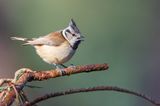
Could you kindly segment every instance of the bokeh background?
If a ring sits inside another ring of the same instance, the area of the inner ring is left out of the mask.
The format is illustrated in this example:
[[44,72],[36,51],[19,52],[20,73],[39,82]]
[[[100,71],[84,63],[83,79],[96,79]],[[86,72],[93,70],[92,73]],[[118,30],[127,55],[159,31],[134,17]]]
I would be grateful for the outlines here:
[[[160,95],[159,91],[160,87],[159,83],[160,77],[160,18],[160,0],[80,0],[9,0],[0,0],[0,78],[11,78],[14,76],[14,72],[18,69],[24,67],[32,68],[34,70],[48,70],[54,67],[42,61],[36,54],[33,48],[29,46],[23,47],[20,42],[11,41],[9,37],[14,36],[28,37],[29,38],[41,36],[66,27],[71,17],[75,20],[81,31],[85,36],[85,41],[79,47],[76,54],[74,56],[66,65],[74,64],[75,65],[80,65],[98,63],[109,63],[110,67],[109,71],[101,72],[95,72],[87,74],[80,74],[52,79],[47,81],[30,83],[31,84],[44,87],[40,89],[36,89],[24,88],[30,100],[34,99],[36,97],[50,92],[59,91],[71,88],[91,87],[98,85],[111,85],[126,88],[148,94],[158,100]],[[90,93],[77,94],[54,98],[40,103],[39,106],[53,106],[51,105],[60,106],[114,106],[153,106],[153,105],[137,97],[125,94],[110,92],[94,92]]]

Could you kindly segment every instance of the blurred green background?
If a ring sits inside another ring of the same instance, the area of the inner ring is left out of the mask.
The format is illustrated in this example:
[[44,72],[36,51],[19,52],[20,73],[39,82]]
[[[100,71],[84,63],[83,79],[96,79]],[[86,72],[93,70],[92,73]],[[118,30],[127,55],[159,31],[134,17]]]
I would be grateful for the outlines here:
[[[74,64],[75,65],[80,65],[98,63],[109,63],[110,68],[109,71],[88,73],[89,74],[80,74],[57,78],[41,82],[35,82],[30,84],[44,87],[41,89],[32,89],[28,88],[24,89],[31,100],[38,96],[48,93],[73,88],[90,87],[98,85],[111,85],[126,88],[148,94],[157,100],[160,94],[159,90],[160,88],[159,84],[160,66],[160,12],[160,0],[80,0],[9,0],[0,0],[0,72],[1,78],[8,77],[13,77],[16,70],[23,67],[31,68],[34,70],[48,70],[54,67],[42,61],[31,46],[22,47],[20,42],[11,41],[9,37],[14,36],[18,36],[30,38],[44,35],[57,30],[65,28],[72,17],[75,20],[83,35],[85,35],[85,42],[81,43],[75,55],[66,65]],[[110,92],[93,92],[91,93],[84,93],[71,95],[49,99],[49,100],[39,103],[39,106],[98,106],[153,106],[153,105],[137,97],[125,94]]]

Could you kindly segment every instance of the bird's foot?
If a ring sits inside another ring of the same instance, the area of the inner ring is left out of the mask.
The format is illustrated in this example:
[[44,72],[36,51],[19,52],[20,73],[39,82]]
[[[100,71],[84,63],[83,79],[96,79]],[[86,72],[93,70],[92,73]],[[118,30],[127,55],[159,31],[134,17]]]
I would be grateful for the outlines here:
[[76,66],[72,64],[71,63],[69,67],[68,65],[68,68],[75,68]]
[[70,66],[66,66],[63,64],[59,64],[64,68],[75,68],[76,66],[72,64],[68,65]]
[[63,68],[61,68],[56,65],[56,69],[60,74],[62,76],[66,74],[66,73]]
[[67,66],[63,64],[60,64],[63,68],[67,68]]

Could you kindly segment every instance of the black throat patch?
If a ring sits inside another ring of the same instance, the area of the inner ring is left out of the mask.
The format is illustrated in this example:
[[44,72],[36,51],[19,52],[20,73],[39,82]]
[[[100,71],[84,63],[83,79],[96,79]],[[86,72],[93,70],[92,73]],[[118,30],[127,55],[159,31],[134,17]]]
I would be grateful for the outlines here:
[[70,46],[74,49],[72,50],[76,50],[77,49],[79,44],[80,44],[81,41],[79,40],[80,41],[76,41],[73,46]]

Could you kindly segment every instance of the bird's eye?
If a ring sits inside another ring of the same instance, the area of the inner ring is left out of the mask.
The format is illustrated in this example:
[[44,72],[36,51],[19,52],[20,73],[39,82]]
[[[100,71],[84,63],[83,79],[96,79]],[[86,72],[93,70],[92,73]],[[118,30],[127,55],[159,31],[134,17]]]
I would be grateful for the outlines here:
[[72,36],[75,36],[75,34],[72,34]]
[[70,30],[67,29],[66,32],[71,33]]

